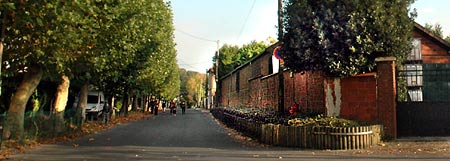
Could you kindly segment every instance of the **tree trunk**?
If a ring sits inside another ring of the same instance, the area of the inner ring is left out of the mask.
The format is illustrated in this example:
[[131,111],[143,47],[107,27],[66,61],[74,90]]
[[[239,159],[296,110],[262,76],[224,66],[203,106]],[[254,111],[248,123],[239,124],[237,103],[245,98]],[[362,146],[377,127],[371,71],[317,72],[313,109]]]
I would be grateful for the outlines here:
[[124,113],[125,118],[126,117],[128,117],[128,113],[130,109],[129,108],[131,104],[131,96],[128,94],[126,94],[126,98],[127,102]]
[[3,41],[5,36],[6,26],[6,15],[4,14],[2,14],[3,18],[2,16],[2,24],[0,34],[0,97],[2,94],[2,73],[1,75],[2,63],[3,47]]
[[130,97],[126,92],[124,95],[122,106],[120,112],[122,114],[126,117],[128,116],[128,112],[129,108],[128,108],[130,104]]
[[126,118],[128,115],[128,108],[130,100],[130,98],[128,92],[128,87],[125,87],[124,90],[123,101],[122,106],[120,112],[121,110],[121,114],[122,112]]
[[82,87],[80,91],[79,100],[79,101],[77,104],[76,119],[75,121],[77,125],[79,130],[83,129],[82,128],[82,126],[86,116],[85,111],[87,102],[88,90],[88,83],[85,83]]
[[149,108],[148,104],[149,105],[148,103],[149,97],[150,96],[146,95],[144,97],[144,113],[148,111],[148,106]]
[[143,112],[144,110],[144,98],[143,94],[141,94],[138,100],[139,100],[139,105],[138,106],[142,108]]
[[64,132],[65,130],[64,112],[67,104],[69,91],[70,84],[70,80],[69,79],[66,75],[62,75],[61,77],[61,81],[57,89],[56,97],[54,105],[54,112],[53,114],[55,123],[54,125],[55,133],[58,134]]
[[30,67],[28,72],[26,72],[22,81],[19,85],[10,101],[5,127],[3,133],[3,139],[13,139],[17,140],[22,141],[24,137],[24,114],[27,102],[34,91],[38,85],[42,78],[43,72],[40,67]]
[[115,98],[113,95],[111,98],[111,111],[112,109],[111,114],[111,119],[114,119],[116,116],[115,99]]
[[137,111],[138,105],[138,99],[137,95],[134,95],[133,98],[132,111]]
[[0,40],[0,97],[2,94],[2,87],[1,89],[2,85],[2,73],[1,75],[2,71],[1,73],[2,66],[2,62],[3,48],[3,41]]

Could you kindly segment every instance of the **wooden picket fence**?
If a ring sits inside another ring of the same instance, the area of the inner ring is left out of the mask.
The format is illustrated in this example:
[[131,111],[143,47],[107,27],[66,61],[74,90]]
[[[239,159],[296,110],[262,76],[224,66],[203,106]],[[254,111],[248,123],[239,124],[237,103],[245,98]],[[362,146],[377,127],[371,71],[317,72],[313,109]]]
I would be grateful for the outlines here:
[[363,126],[355,127],[331,127],[309,126],[289,126],[270,124],[264,124],[259,122],[238,117],[222,111],[212,111],[213,116],[228,126],[237,130],[253,138],[257,139],[261,142],[266,144],[278,146],[293,147],[308,149],[324,149],[339,150],[362,149],[375,145],[381,142],[382,130],[382,126],[380,125]]
[[262,132],[260,141],[264,143],[279,146],[296,147],[310,149],[324,149],[339,150],[360,149],[364,149],[381,142],[381,125],[364,126],[356,127],[331,127],[309,126],[288,126],[269,124],[263,124],[261,130]]

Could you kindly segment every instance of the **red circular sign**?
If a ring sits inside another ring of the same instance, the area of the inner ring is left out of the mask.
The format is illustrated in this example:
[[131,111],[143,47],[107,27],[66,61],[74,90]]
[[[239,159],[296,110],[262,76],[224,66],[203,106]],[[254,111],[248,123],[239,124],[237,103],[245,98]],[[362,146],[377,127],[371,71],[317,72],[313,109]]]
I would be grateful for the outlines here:
[[273,54],[275,57],[276,58],[281,60],[282,58],[280,52],[280,50],[281,46],[278,46],[274,49]]

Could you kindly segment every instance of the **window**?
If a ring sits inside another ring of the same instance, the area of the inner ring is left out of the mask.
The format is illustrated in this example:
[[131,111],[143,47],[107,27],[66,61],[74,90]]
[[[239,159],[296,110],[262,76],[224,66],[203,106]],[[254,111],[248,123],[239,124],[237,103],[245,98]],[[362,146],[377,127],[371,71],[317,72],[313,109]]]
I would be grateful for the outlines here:
[[407,60],[411,61],[415,61],[422,60],[421,45],[421,39],[417,38],[415,38],[412,42],[413,47],[411,53],[408,55]]
[[279,60],[274,56],[272,56],[271,59],[271,66],[269,66],[269,72],[270,70],[272,71],[268,73],[270,74],[277,73],[279,69]]
[[99,99],[97,95],[88,95],[87,99],[87,103],[98,103],[98,99]]
[[411,51],[408,55],[407,58],[407,62],[401,71],[402,74],[406,82],[408,96],[408,100],[410,101],[417,102],[422,102],[423,100],[423,67],[422,62],[421,43],[421,39],[419,38],[415,38],[412,42],[413,47]]
[[406,79],[408,96],[409,96],[409,100],[415,102],[419,102],[423,101],[423,94],[422,90],[423,84],[423,68],[422,64],[405,64],[403,71],[404,75]]
[[414,86],[422,86],[423,84],[423,69],[422,64],[405,64],[404,69],[407,82],[407,86],[409,87]]

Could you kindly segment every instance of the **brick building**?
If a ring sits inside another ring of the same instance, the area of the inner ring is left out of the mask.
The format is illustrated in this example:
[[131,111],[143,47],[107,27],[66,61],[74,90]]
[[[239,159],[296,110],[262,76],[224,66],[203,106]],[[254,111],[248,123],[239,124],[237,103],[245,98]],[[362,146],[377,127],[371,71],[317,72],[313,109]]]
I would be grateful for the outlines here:
[[[334,78],[326,77],[320,72],[314,72],[310,71],[301,73],[293,73],[288,70],[283,71],[284,81],[284,105],[286,112],[293,103],[299,103],[301,110],[308,111],[312,111],[325,114],[329,116],[335,116],[372,123],[383,124],[386,135],[393,138],[397,138],[397,125],[396,98],[397,90],[395,57],[377,58],[377,71],[345,78]],[[238,67],[230,73],[221,78],[218,85],[219,96],[218,103],[220,107],[261,108],[274,111],[277,109],[278,91],[278,70],[273,69],[279,64],[274,62],[273,51],[278,44],[274,44],[266,49],[263,53],[257,56],[246,63]],[[431,63],[446,63],[450,62],[450,45],[443,40],[426,31],[423,27],[416,23],[413,31],[414,43],[416,46],[412,51],[404,68],[413,69],[422,69],[422,64]],[[408,88],[408,94],[414,99],[411,94],[418,93],[415,88]]]

